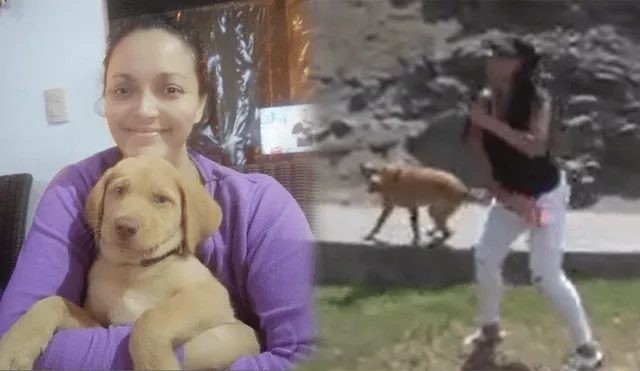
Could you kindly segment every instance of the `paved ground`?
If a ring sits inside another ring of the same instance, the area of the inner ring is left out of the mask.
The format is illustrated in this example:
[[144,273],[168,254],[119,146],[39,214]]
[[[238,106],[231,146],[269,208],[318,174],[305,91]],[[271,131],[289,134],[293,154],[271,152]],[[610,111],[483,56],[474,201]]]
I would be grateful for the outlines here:
[[[570,211],[568,217],[568,224],[566,242],[566,250],[570,252],[618,252],[623,253],[640,252],[640,213],[609,213],[586,211]],[[380,209],[372,205],[345,206],[335,203],[320,203],[317,207],[313,224],[317,240],[327,243],[371,244],[373,249],[376,244],[362,241],[362,237],[368,233],[379,214]],[[451,227],[456,231],[448,244],[457,249],[468,249],[475,241],[486,211],[485,207],[477,205],[468,205],[459,211],[451,221]],[[396,208],[378,237],[391,245],[403,246],[410,243],[412,235],[407,211]],[[431,223],[423,209],[421,213],[421,224],[425,230],[431,227]],[[513,246],[515,250],[526,249],[526,235]],[[425,243],[429,238],[425,237]]]

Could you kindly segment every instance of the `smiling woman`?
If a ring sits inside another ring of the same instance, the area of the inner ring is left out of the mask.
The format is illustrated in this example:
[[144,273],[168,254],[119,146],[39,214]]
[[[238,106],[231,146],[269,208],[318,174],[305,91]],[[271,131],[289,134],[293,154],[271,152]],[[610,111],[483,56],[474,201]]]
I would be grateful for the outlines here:
[[196,123],[202,119],[205,104],[208,81],[205,68],[200,62],[201,51],[197,40],[185,38],[178,30],[165,24],[149,21],[147,27],[132,31],[131,26],[126,26],[112,36],[105,61],[104,92],[106,118],[112,135],[118,146],[126,156],[133,156],[144,153],[155,153],[170,160],[177,167],[184,170],[191,165],[186,155],[186,141]]
[[[59,296],[77,305],[84,303],[86,275],[95,258],[95,237],[84,220],[83,207],[90,191],[105,172],[124,158],[150,154],[164,158],[177,169],[182,179],[201,184],[223,210],[223,220],[218,231],[210,236],[198,247],[196,255],[227,289],[238,319],[254,329],[259,335],[262,353],[237,359],[225,370],[290,370],[312,352],[315,333],[313,310],[313,249],[312,236],[307,220],[291,194],[272,178],[261,174],[243,174],[222,166],[187,148],[186,141],[194,126],[201,120],[207,95],[211,92],[198,40],[193,34],[162,18],[146,17],[133,20],[110,35],[105,61],[104,90],[105,116],[117,147],[101,152],[62,170],[43,194],[11,279],[0,302],[0,336],[4,335],[30,307],[52,296]],[[56,370],[107,369],[121,370],[132,369],[129,339],[133,324],[106,327],[57,331],[48,344],[40,344],[43,335],[22,344],[23,352],[10,352],[0,341],[0,369],[52,369]],[[216,363],[212,358],[212,338],[196,337],[176,346],[175,356],[184,369],[212,369]]]

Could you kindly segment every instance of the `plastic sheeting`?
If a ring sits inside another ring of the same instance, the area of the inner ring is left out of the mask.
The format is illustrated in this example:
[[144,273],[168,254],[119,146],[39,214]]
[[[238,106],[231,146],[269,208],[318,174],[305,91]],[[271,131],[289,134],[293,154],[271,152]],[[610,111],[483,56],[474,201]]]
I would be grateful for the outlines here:
[[181,22],[190,23],[189,26],[197,30],[204,42],[205,56],[213,89],[208,99],[204,123],[196,127],[190,139],[189,145],[196,150],[218,161],[241,165],[247,162],[246,149],[259,147],[258,76],[262,59],[256,45],[261,36],[266,18],[266,8],[258,3],[250,2],[241,2],[198,8],[179,10],[175,15]]
[[[307,0],[244,0],[194,8],[189,8],[172,11],[166,15],[186,24],[200,34],[204,44],[205,58],[214,92],[209,96],[203,122],[195,127],[188,144],[193,149],[216,161],[229,165],[241,166],[255,162],[260,152],[260,128],[259,109],[264,107],[310,103],[310,85],[308,76],[310,65],[310,28],[308,20]],[[113,22],[110,27],[117,27],[117,22]]]
[[184,22],[190,22],[205,38],[209,74],[216,89],[215,93],[209,98],[206,121],[197,127],[190,140],[191,147],[215,160],[229,165],[242,166],[248,163],[254,163],[260,154],[260,127],[259,108],[277,105],[291,104],[309,98],[305,93],[308,70],[308,52],[309,25],[302,16],[306,0],[273,0],[260,2],[254,1],[235,2],[207,7],[181,10],[175,14]]

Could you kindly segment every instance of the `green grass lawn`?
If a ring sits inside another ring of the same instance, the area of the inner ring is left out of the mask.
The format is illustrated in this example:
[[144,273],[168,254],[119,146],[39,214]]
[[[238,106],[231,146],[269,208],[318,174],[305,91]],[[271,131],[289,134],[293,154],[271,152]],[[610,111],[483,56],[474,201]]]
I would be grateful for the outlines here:
[[[323,287],[318,290],[320,340],[315,361],[301,368],[302,370],[347,371],[365,370],[442,371],[459,370],[470,352],[462,344],[465,336],[472,332],[475,312],[474,287],[465,285],[439,290],[424,288],[393,288]],[[503,306],[504,328],[508,334],[502,346],[505,365],[497,370],[554,370],[562,363],[571,347],[565,326],[557,314],[534,287],[518,287],[507,290]],[[586,281],[579,283],[579,289],[591,318],[598,338],[607,354],[606,371],[640,371],[640,280],[628,281]]]

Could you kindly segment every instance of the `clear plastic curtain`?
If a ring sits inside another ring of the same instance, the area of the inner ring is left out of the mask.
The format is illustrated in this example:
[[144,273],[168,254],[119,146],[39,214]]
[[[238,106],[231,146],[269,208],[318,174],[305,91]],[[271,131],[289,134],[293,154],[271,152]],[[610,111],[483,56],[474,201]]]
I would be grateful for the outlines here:
[[202,33],[207,35],[207,54],[210,76],[216,88],[216,94],[209,100],[209,119],[193,133],[190,143],[191,147],[215,160],[227,162],[231,165],[241,166],[254,161],[253,157],[260,152],[260,126],[259,109],[263,107],[309,103],[311,93],[309,76],[310,60],[310,27],[308,13],[308,0],[247,0],[194,9],[185,9],[183,16],[185,22],[191,22]]
[[209,96],[204,122],[195,129],[189,141],[190,147],[220,162],[220,151],[232,165],[242,166],[247,162],[247,148],[259,148],[260,142],[258,86],[258,79],[264,54],[260,47],[260,43],[268,42],[267,8],[262,2],[248,1],[230,3],[200,8],[186,9],[177,14],[181,21],[189,23],[204,36],[206,60],[214,92]]

